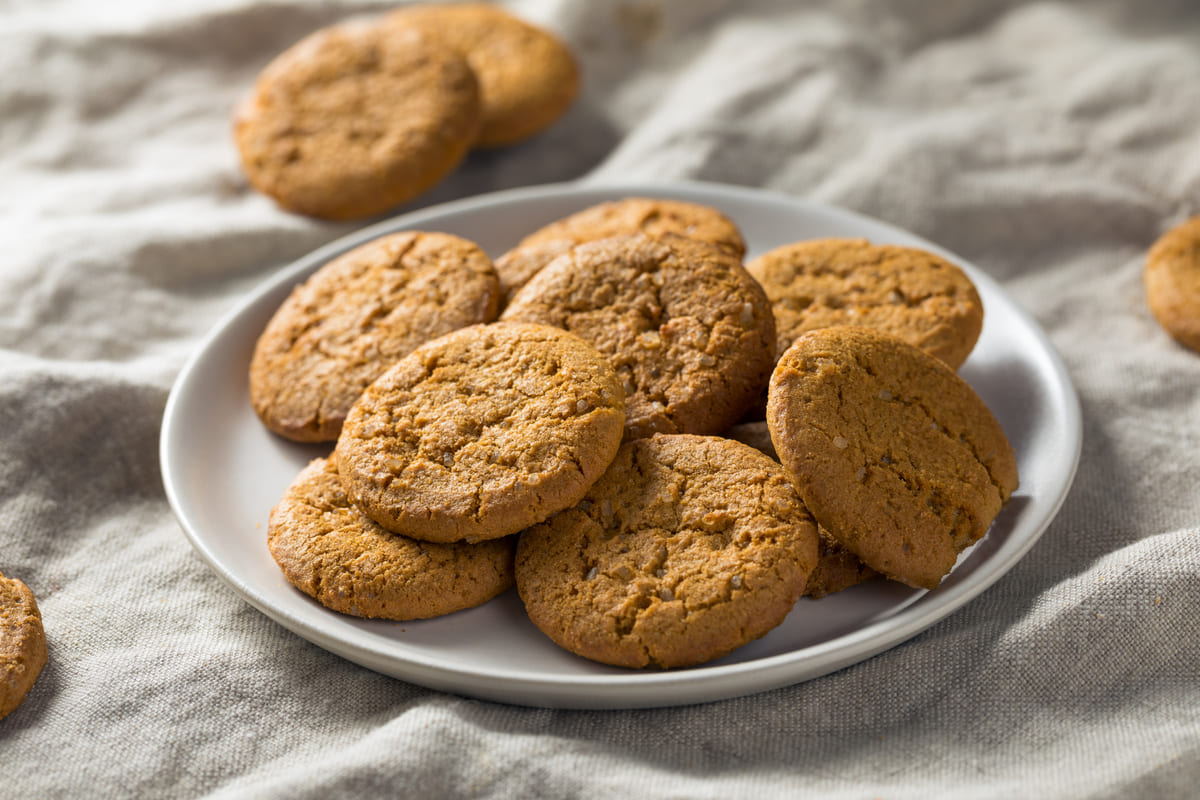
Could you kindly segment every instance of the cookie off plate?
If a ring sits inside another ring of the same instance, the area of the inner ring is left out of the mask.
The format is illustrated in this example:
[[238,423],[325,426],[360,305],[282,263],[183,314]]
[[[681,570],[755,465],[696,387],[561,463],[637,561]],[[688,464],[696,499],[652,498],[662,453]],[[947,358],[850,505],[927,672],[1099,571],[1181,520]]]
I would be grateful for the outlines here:
[[[161,466],[167,497],[185,533],[202,558],[241,597],[280,624],[317,645],[378,672],[432,688],[506,703],[563,708],[624,708],[681,705],[733,697],[805,681],[857,663],[905,641],[962,607],[1009,571],[1037,540],[1058,510],[1073,480],[1082,443],[1079,403],[1064,366],[1041,328],[986,273],[930,242],[892,226],[846,211],[766,191],[699,183],[658,184],[560,184],[505,191],[419,210],[375,225],[337,241],[284,268],[238,304],[215,327],[178,376],[165,408],[160,445]],[[954,570],[936,590],[926,591],[876,580],[818,600],[802,598],[781,626],[724,658],[697,667],[665,671],[633,671],[590,662],[558,648],[531,624],[514,589],[482,606],[435,619],[400,623],[349,617],[324,608],[286,582],[266,547],[266,517],[291,481],[312,458],[328,454],[332,447],[295,444],[267,432],[255,415],[248,398],[248,366],[256,338],[291,288],[333,257],[384,233],[412,229],[449,232],[477,242],[494,258],[540,226],[587,206],[631,196],[672,198],[714,206],[737,222],[748,244],[747,259],[788,242],[817,237],[855,237],[928,249],[956,263],[975,282],[985,307],[984,327],[976,348],[959,372],[992,409],[1016,451],[1021,485],[984,538],[961,556]]]

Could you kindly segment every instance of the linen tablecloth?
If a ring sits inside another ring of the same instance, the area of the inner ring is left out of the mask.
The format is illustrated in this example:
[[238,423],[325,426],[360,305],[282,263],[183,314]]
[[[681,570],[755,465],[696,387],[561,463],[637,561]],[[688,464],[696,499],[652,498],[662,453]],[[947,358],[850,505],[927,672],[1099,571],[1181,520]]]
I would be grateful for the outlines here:
[[561,181],[712,181],[769,189],[862,212],[925,236],[983,268],[1038,320],[1062,355],[1082,403],[1084,438],[1077,478],[1058,516],[1027,556],[984,594],[905,644],[823,678],[739,699],[659,710],[563,711],[514,707],[446,694],[375,674],[295,636],[241,600],[195,554],[167,505],[159,471],[158,438],[164,403],[177,372],[221,314],[284,264],[360,226],[319,222],[283,212],[244,183],[230,135],[230,110],[268,59],[310,31],[355,14],[384,10],[382,3],[221,0],[111,3],[15,1],[0,5],[0,572],[23,579],[39,597],[51,660],[24,704],[0,724],[0,797],[431,797],[1195,797],[1200,778],[1200,356],[1173,343],[1148,312],[1140,282],[1144,253],[1160,232],[1200,210],[1200,7],[1189,0],[1045,2],[938,0],[525,0],[506,7],[561,34],[581,59],[584,91],[563,121],[527,144],[471,156],[451,177],[405,209],[515,186]]

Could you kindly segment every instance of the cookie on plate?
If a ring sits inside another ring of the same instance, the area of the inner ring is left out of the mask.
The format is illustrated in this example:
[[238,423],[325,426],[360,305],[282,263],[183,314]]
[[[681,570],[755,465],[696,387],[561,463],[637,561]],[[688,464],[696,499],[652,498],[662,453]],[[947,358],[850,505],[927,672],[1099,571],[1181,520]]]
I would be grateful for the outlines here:
[[579,91],[579,68],[571,52],[563,42],[546,30],[517,18],[499,7],[483,3],[452,3],[448,4],[418,4],[403,7],[385,16],[381,22],[382,27],[394,29],[416,28],[428,37],[453,48],[466,59],[478,78],[482,105],[480,130],[473,144],[477,147],[495,147],[513,144],[533,136],[559,119],[571,105]]
[[267,546],[288,581],[332,610],[359,617],[398,620],[426,619],[477,606],[491,599],[512,585],[515,536],[472,544],[423,542],[384,530],[366,517],[352,504],[344,491],[333,459],[315,459],[297,476],[269,517]]
[[869,328],[835,327],[805,333],[784,353],[770,380],[767,420],[776,449],[799,494],[820,525],[871,568],[913,587],[935,588],[954,565],[960,552],[983,536],[1019,483],[1014,452],[994,416],[976,392],[941,360],[898,339]]
[[778,463],[747,446],[727,439],[686,435],[660,435],[627,443],[581,502],[520,534],[516,559],[516,585],[532,622],[558,645],[585,658],[626,667],[681,667],[716,659],[761,636],[782,622],[804,590],[806,579],[816,564],[818,544],[815,525]]
[[1200,353],[1200,216],[1196,216],[1167,232],[1153,245],[1147,256],[1143,273],[1147,302],[1153,314],[1165,330],[1180,343]]
[[450,47],[428,39],[415,30],[387,31],[370,24],[349,23],[317,31],[280,55],[262,71],[251,94],[235,114],[235,137],[245,174],[252,185],[290,211],[333,220],[349,220],[382,213],[426,191],[456,167],[468,151],[479,130],[480,104],[478,81],[465,59]]
[[500,323],[463,328],[419,347],[371,384],[351,410],[335,448],[338,469],[347,492],[365,514],[388,530],[431,542],[479,541],[513,534],[578,501],[593,481],[604,471],[620,444],[624,421],[624,392],[610,363],[583,340],[557,328],[519,323]]
[[897,337],[936,356],[957,370],[971,352],[982,330],[983,306],[975,286],[962,270],[945,259],[922,250],[894,245],[874,245],[863,239],[822,239],[794,243],[773,249],[747,263],[747,270],[761,283],[772,303],[777,327],[777,352],[781,355],[794,340],[807,331],[840,325],[856,325],[874,328]]
[[569,330],[591,343],[612,362],[626,388],[626,438],[662,433],[715,434],[737,421],[761,394],[773,364],[774,329],[770,306],[762,290],[732,253],[704,243],[670,235],[655,239],[639,233],[585,243],[554,260],[514,296],[500,318],[546,324]]
[[0,720],[20,705],[33,685],[47,661],[47,647],[41,616],[35,597],[23,582],[0,574]]
[[745,254],[745,243],[735,223],[713,207],[683,201],[640,197],[630,197],[589,207],[549,224],[526,236],[514,248],[497,258],[496,267],[500,278],[503,298],[506,303],[519,289],[552,260],[579,244],[613,236],[642,233],[655,238],[671,234],[699,240],[721,247],[740,259]]
[[489,258],[473,243],[449,234],[408,231],[384,236],[358,247],[326,264],[295,290],[278,309],[257,341],[250,367],[250,397],[256,413],[269,429],[292,440],[311,442],[336,440],[349,408],[365,388],[385,370],[420,344],[456,329],[492,320],[497,312],[498,282]]

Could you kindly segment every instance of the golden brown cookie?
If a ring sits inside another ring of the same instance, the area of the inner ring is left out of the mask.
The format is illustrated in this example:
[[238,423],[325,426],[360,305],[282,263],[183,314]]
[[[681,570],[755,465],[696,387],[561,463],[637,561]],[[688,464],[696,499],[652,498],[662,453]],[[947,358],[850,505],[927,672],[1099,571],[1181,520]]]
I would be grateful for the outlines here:
[[579,87],[578,64],[565,44],[546,30],[521,20],[496,6],[483,3],[453,3],[449,4],[419,4],[402,7],[383,18],[381,24],[386,28],[416,28],[428,37],[453,48],[466,59],[478,78],[482,105],[480,130],[474,142],[475,147],[494,147],[512,144],[528,138],[548,127],[563,115],[576,97]]
[[586,342],[564,331],[540,325],[499,323],[469,327],[437,339],[415,350],[370,386],[351,410],[335,449],[339,471],[348,493],[368,517],[390,530],[430,542],[477,541],[511,535],[578,501],[591,483],[603,472],[619,446],[624,420],[624,392],[610,364]]
[[629,667],[674,667],[692,665],[718,658],[763,635],[782,622],[804,590],[806,579],[817,561],[817,529],[779,464],[753,449],[727,439],[682,435],[660,435],[627,443],[581,502],[521,534],[517,549],[516,576],[518,590],[533,623],[561,647],[589,659]]
[[513,584],[514,536],[473,544],[423,542],[387,531],[365,517],[346,496],[333,459],[315,459],[297,477],[269,516],[268,547],[289,582],[330,609],[353,616],[397,620],[425,619],[477,606],[497,595]]
[[373,380],[420,344],[456,329],[493,320],[497,311],[498,285],[490,260],[474,243],[449,234],[408,231],[385,236],[358,247],[326,264],[295,290],[275,313],[257,342],[250,366],[250,396],[256,412],[268,428],[294,441],[335,441],[351,405]]
[[34,595],[22,581],[0,575],[0,720],[20,705],[47,662],[47,647],[40,613]]
[[[818,561],[806,584],[805,595],[819,598],[835,593],[873,578],[879,575],[818,524],[819,548]],[[775,460],[779,460],[766,421],[738,423],[725,432],[726,437],[750,446]]]
[[504,310],[502,319],[548,324],[577,333],[608,357],[626,386],[626,438],[662,433],[719,433],[740,418],[759,395],[768,378],[773,360],[774,327],[769,304],[760,286],[747,273],[736,256],[701,242],[670,236],[654,239],[640,233],[582,244],[556,259],[524,287]]
[[1192,350],[1200,352],[1200,215],[1166,232],[1153,246],[1147,256],[1143,275],[1147,301],[1152,312],[1164,329],[1175,339]]
[[835,327],[805,333],[784,353],[771,378],[767,420],[776,449],[800,496],[821,526],[874,570],[914,587],[935,588],[954,565],[960,552],[983,536],[1018,484],[1016,458],[998,422],[973,389],[942,361],[898,339],[869,328]]
[[555,258],[579,244],[613,236],[641,233],[656,238],[666,235],[676,235],[699,240],[721,247],[740,259],[745,253],[745,243],[735,223],[715,208],[683,201],[637,197],[632,197],[589,207],[543,227],[525,237],[512,249],[495,260],[501,283],[502,296],[506,302],[538,272]]
[[793,243],[772,250],[748,262],[747,270],[761,283],[772,303],[776,321],[779,355],[805,331],[840,325],[866,326],[886,332],[930,353],[957,369],[971,352],[982,330],[983,306],[974,285],[961,269],[936,255],[921,250],[893,245],[873,245],[862,239],[823,239]]
[[261,72],[251,97],[237,110],[234,136],[249,183],[288,210],[333,220],[354,219],[382,213],[424,192],[455,168],[466,154],[479,129],[480,103],[477,79],[465,60],[451,48],[427,39],[415,30],[384,32],[374,25],[349,23],[317,31],[280,55]]

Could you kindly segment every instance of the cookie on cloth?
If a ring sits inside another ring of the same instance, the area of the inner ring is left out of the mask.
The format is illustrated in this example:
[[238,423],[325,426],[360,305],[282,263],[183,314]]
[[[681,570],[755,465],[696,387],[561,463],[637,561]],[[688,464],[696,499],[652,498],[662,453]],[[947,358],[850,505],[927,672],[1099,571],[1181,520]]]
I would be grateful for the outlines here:
[[479,83],[465,60],[454,50],[412,30],[382,32],[376,25],[349,23],[317,31],[280,55],[261,72],[252,94],[235,113],[235,137],[245,175],[253,186],[290,211],[333,220],[348,220],[380,214],[426,191],[456,167],[470,148],[480,127]]
[[666,235],[656,239],[640,233],[588,242],[555,259],[516,294],[501,315],[502,319],[546,324],[569,330],[591,343],[612,362],[626,388],[626,438],[662,433],[716,434],[738,420],[762,393],[773,363],[774,326],[770,306],[763,291],[732,253],[702,242]]
[[771,300],[776,320],[779,355],[805,331],[840,325],[858,325],[882,330],[930,353],[957,369],[971,353],[982,329],[983,306],[975,286],[961,269],[939,256],[918,249],[893,245],[874,245],[863,239],[820,239],[784,245],[763,254],[747,263],[747,269],[762,285]]
[[[827,531],[818,524],[819,548],[817,564],[807,582],[805,596],[820,598],[843,590],[875,577],[879,574],[866,565]],[[778,457],[766,421],[737,423],[725,432],[724,436],[752,447],[778,461]]]
[[1163,328],[1180,343],[1200,353],[1200,216],[1196,216],[1168,231],[1156,242],[1147,254],[1143,275],[1147,301],[1152,312]]
[[804,333],[783,355],[771,378],[767,414],[771,436],[782,462],[802,499],[820,525],[871,568],[913,587],[934,588],[953,567],[960,552],[983,536],[1018,484],[1016,457],[1000,426],[979,395],[944,362],[892,336],[868,328],[836,327]]
[[817,562],[816,527],[778,463],[749,447],[725,438],[684,435],[658,435],[627,443],[580,503],[521,533],[517,548],[515,580],[531,621],[558,645],[585,658],[626,667],[682,667],[716,659],[763,635],[782,622],[804,590],[807,578]]
[[335,449],[339,472],[348,494],[367,516],[389,530],[430,542],[479,541],[513,534],[578,501],[607,466],[620,444],[624,421],[624,393],[612,367],[592,346],[568,332],[542,325],[499,323],[469,327],[446,335],[417,348],[368,387],[348,416]]
[[490,260],[476,244],[449,234],[408,231],[384,236],[355,248],[325,265],[294,291],[273,316],[256,343],[250,366],[250,397],[256,413],[269,429],[292,440],[311,442],[336,440],[349,408],[365,388],[385,370],[420,344],[456,329],[492,320],[497,312],[498,282]]
[[592,206],[551,223],[524,237],[514,248],[497,258],[496,267],[500,278],[503,296],[506,302],[526,283],[553,259],[579,244],[613,236],[641,233],[657,238],[669,234],[695,239],[719,246],[740,259],[745,254],[745,243],[735,223],[717,209],[704,205],[675,200],[638,197],[631,197]]
[[4,718],[21,704],[47,662],[47,647],[41,616],[35,597],[22,581],[0,575],[0,719]]
[[477,606],[491,599],[512,585],[515,536],[473,544],[424,542],[386,531],[363,515],[346,496],[333,459],[315,459],[301,471],[269,515],[268,548],[288,581],[332,610],[359,617],[398,620],[426,619]]
[[495,147],[513,144],[533,136],[559,119],[571,105],[579,91],[579,68],[571,52],[562,41],[544,29],[521,20],[497,6],[484,3],[451,3],[447,4],[416,4],[403,7],[385,16],[380,23],[385,29],[416,28],[429,38],[453,48],[466,59],[479,80],[481,103],[481,123],[474,147]]

